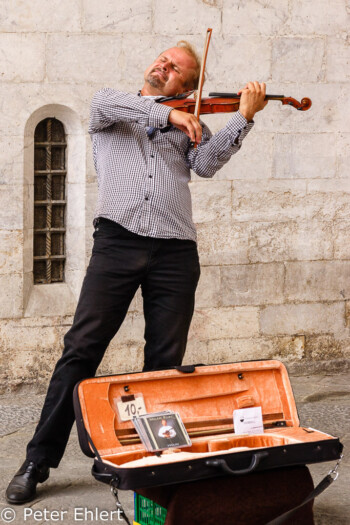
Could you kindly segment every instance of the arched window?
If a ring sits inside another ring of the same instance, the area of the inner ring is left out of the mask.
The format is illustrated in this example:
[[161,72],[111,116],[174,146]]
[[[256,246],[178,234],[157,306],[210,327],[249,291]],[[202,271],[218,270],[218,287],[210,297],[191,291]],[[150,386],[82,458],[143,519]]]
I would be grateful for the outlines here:
[[65,159],[66,139],[63,124],[55,118],[45,118],[36,127],[34,137],[34,252],[33,271],[35,284],[45,284],[64,281],[65,252],[66,212],[66,163]]

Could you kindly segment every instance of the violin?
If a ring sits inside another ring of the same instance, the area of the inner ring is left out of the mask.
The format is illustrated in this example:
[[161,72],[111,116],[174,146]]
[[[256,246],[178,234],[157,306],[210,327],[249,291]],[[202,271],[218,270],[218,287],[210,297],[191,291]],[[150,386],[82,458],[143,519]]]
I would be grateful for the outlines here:
[[[234,93],[217,93],[213,92],[209,93],[209,97],[201,99],[200,110],[200,114],[228,113],[238,111],[240,102],[241,95]],[[195,110],[197,101],[193,98],[174,97],[166,100],[160,101],[160,103],[184,112],[195,114]],[[266,95],[265,100],[281,101],[282,105],[289,105],[300,111],[306,111],[311,107],[312,102],[309,98],[305,97],[299,102],[295,99],[291,97],[286,97],[282,95]]]

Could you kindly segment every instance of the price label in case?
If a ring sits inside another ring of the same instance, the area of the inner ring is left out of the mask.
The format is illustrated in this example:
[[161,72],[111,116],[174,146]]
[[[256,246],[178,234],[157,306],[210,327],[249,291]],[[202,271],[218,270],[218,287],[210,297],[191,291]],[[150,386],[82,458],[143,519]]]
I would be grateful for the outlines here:
[[126,421],[131,420],[135,417],[146,414],[147,412],[145,406],[144,400],[142,395],[136,395],[133,400],[124,401],[120,398],[116,400],[116,405],[118,412],[121,421]]

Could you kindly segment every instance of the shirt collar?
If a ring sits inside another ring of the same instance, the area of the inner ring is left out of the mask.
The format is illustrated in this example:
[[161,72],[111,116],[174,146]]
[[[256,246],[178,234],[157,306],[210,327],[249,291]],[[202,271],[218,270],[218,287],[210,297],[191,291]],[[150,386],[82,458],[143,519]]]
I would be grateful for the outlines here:
[[164,98],[163,95],[158,95],[154,96],[150,95],[146,95],[146,96],[141,94],[141,90],[138,91],[138,96],[145,98],[151,99],[155,99],[155,100],[157,99]]

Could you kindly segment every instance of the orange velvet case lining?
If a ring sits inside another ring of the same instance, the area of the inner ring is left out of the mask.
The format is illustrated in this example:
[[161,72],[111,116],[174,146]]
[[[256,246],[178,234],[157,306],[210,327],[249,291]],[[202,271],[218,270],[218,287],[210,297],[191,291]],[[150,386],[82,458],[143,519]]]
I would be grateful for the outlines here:
[[[137,460],[141,460],[142,466],[154,464],[154,455],[146,451],[137,434],[131,421],[121,421],[115,408],[115,399],[124,396],[136,396],[142,393],[147,413],[167,410],[178,411],[192,440],[192,446],[182,450],[170,451],[162,456],[161,463],[168,463],[188,459],[192,453],[193,458],[214,456],[217,452],[230,454],[244,450],[321,441],[336,439],[329,435],[315,430],[300,427],[295,401],[286,369],[281,362],[274,360],[269,361],[245,362],[220,365],[199,366],[191,373],[184,373],[175,369],[151,372],[98,377],[84,380],[78,386],[78,395],[83,423],[103,461],[118,467],[138,468]],[[261,406],[265,433],[260,435],[248,436],[240,436],[234,433],[233,424],[233,409]]]

